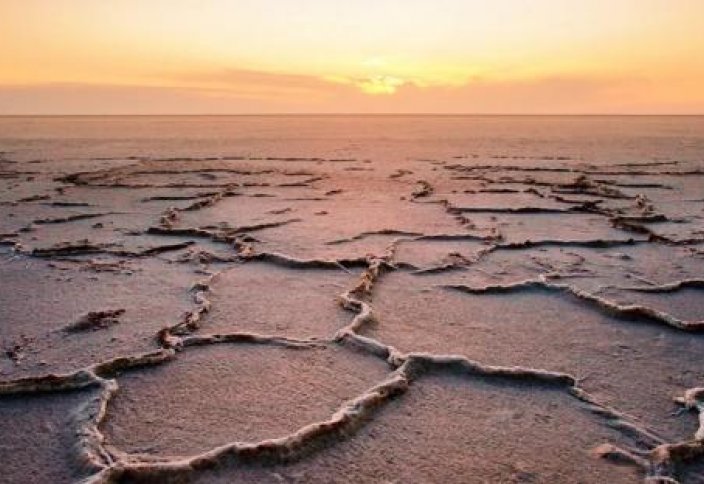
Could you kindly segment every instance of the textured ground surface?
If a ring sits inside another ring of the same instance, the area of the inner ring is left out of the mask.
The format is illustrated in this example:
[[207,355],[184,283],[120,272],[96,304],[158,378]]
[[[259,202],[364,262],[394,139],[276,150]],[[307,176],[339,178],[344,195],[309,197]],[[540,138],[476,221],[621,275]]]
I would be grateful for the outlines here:
[[0,459],[3,482],[521,482],[704,482],[704,364],[704,120],[697,118],[281,118],[0,118]]

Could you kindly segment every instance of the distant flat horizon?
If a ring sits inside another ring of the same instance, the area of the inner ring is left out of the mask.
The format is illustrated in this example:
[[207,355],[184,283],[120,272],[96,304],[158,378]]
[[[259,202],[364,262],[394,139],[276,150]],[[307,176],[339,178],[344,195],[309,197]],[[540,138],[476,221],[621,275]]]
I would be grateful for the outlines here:
[[0,113],[0,117],[6,118],[19,117],[54,117],[58,118],[69,117],[334,117],[343,117],[347,116],[362,117],[704,117],[704,113],[575,113],[396,113],[392,112],[384,113],[348,113],[340,112],[338,113],[126,113],[122,114],[106,113],[77,113],[73,114],[41,113],[20,114],[8,113]]

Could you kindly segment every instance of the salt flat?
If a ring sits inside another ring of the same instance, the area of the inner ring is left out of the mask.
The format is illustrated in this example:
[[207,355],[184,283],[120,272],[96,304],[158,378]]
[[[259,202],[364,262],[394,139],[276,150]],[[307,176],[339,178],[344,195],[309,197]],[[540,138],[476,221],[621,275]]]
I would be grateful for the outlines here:
[[280,117],[146,117],[0,118],[0,427],[3,482],[635,482],[704,482],[704,367],[700,361],[704,346],[704,117],[562,117],[284,116]]

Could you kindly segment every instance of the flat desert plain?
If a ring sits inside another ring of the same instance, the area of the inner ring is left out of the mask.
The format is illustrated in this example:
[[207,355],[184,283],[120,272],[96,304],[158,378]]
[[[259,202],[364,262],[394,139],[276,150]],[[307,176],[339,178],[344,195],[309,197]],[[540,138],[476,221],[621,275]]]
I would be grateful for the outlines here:
[[561,482],[583,483],[704,482],[704,296],[704,117],[634,117],[268,116],[260,117],[7,117],[0,125],[0,482],[388,483]]

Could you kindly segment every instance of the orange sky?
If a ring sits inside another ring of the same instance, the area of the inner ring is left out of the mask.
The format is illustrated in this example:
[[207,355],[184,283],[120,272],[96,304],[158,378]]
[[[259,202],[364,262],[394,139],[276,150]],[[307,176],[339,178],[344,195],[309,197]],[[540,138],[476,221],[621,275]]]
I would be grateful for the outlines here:
[[0,114],[124,114],[393,112],[454,113],[704,113],[704,0],[196,0],[0,0]]

